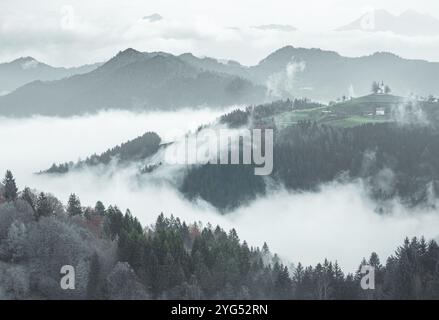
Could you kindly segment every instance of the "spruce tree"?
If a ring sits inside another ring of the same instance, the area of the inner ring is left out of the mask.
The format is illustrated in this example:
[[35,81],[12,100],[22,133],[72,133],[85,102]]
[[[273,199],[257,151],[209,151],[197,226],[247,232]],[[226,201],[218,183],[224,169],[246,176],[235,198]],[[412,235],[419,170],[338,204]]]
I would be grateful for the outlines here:
[[29,204],[35,214],[36,212],[36,197],[32,192],[29,187],[26,187],[23,191],[21,198],[22,199]]
[[82,213],[82,209],[81,204],[79,199],[75,194],[71,194],[68,201],[67,213],[71,216],[81,215]]
[[37,200],[36,212],[37,218],[43,217],[44,216],[48,216],[52,214],[53,212],[48,197],[42,192],[41,192]]
[[3,183],[5,187],[4,190],[4,196],[7,201],[13,201],[17,199],[17,194],[18,190],[16,186],[15,180],[11,171],[7,169]]
[[374,81],[372,84],[371,89],[372,93],[377,94],[379,92],[380,88],[380,86],[378,82]]
[[95,213],[99,215],[105,215],[105,207],[101,201],[97,201],[97,202],[95,206]]
[[378,256],[377,253],[373,252],[372,253],[369,260],[369,265],[374,267],[377,271],[378,270],[382,267]]

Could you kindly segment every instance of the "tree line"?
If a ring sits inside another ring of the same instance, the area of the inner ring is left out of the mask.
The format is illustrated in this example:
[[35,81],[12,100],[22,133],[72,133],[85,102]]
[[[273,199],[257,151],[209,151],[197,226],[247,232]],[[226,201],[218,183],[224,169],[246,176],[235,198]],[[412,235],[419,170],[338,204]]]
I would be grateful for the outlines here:
[[[8,299],[44,298],[55,299],[267,299],[439,299],[439,245],[433,240],[428,242],[423,238],[405,239],[402,245],[382,265],[376,253],[371,253],[369,260],[363,259],[356,273],[344,273],[337,262],[325,260],[315,266],[287,265],[263,243],[262,248],[250,246],[246,241],[242,241],[234,229],[227,232],[220,227],[195,223],[188,224],[173,216],[166,217],[162,212],[153,225],[144,227],[128,209],[124,214],[117,206],[105,206],[99,200],[94,207],[82,206],[79,198],[73,194],[69,197],[66,207],[53,196],[26,188],[19,192],[13,174],[8,170],[0,187],[0,297]],[[63,290],[59,287],[60,269],[64,264],[76,267],[76,290]],[[361,266],[366,264],[375,267],[375,290],[361,290]]]
[[[289,190],[302,191],[315,191],[321,184],[340,179],[348,182],[362,179],[371,197],[376,200],[383,201],[399,198],[406,206],[433,206],[439,190],[439,130],[433,126],[402,126],[395,123],[384,123],[366,124],[350,128],[335,127],[308,121],[300,121],[299,123],[282,129],[274,129],[273,171],[269,178],[274,185],[282,185]],[[265,193],[267,188],[266,180],[253,174],[253,165],[220,166],[208,164],[190,167],[181,186],[181,191],[190,199],[200,197],[226,212],[248,202]],[[233,117],[235,112],[228,116]]]
[[112,160],[116,160],[118,163],[123,164],[132,161],[142,160],[156,153],[160,146],[161,138],[154,132],[148,132],[143,135],[108,150],[99,155],[93,154],[82,161],[57,164],[54,163],[50,168],[39,173],[56,174],[63,174],[68,172],[73,168],[80,168],[86,166],[108,165]]

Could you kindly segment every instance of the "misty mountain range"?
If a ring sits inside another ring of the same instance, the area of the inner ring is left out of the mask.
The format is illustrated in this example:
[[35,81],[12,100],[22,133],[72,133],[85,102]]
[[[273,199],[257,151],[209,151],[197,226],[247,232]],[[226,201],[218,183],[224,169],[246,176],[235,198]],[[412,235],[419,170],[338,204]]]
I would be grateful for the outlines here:
[[408,36],[424,36],[439,35],[439,19],[427,14],[423,14],[413,10],[408,10],[398,15],[394,15],[385,10],[375,10],[364,14],[358,19],[348,24],[337,29],[337,31],[343,31],[358,30],[374,32],[392,32],[396,34]]
[[282,32],[291,32],[299,30],[293,26],[289,25],[281,24],[267,24],[265,25],[259,25],[251,27],[253,28],[261,30],[279,31]]
[[70,68],[58,67],[54,67],[38,61],[31,57],[22,57],[13,61],[0,64],[0,95],[10,92],[30,82],[37,80],[45,81],[58,80],[77,74],[82,74],[87,73],[95,69],[102,64],[98,63]]
[[294,84],[288,94],[295,96],[303,96],[317,100],[327,101],[348,93],[350,85],[354,90],[356,95],[361,96],[370,92],[370,87],[374,77],[382,80],[390,85],[394,93],[405,96],[413,92],[420,95],[439,94],[437,74],[439,70],[439,63],[404,59],[394,54],[382,52],[367,56],[351,58],[342,56],[335,52],[316,49],[306,49],[287,46],[271,54],[252,69],[255,78],[262,82],[273,74],[286,73],[286,66],[292,63],[304,63],[304,69],[294,74]]
[[[430,207],[434,205],[432,200],[439,194],[439,157],[438,104],[434,103],[422,105],[422,112],[432,121],[429,125],[412,123],[403,125],[394,121],[382,122],[378,119],[366,121],[348,127],[337,121],[322,123],[306,119],[283,127],[276,126],[276,118],[302,111],[309,113],[316,109],[315,104],[304,101],[293,101],[287,100],[248,108],[244,111],[238,109],[219,118],[218,123],[225,124],[232,128],[251,128],[255,125],[275,129],[273,152],[274,166],[269,183],[259,176],[254,175],[253,165],[218,166],[214,164],[188,165],[185,169],[185,174],[178,188],[187,199],[192,200],[202,199],[224,213],[250,203],[268,191],[271,186],[282,186],[291,191],[315,191],[322,184],[341,179],[352,182],[361,178],[369,195],[380,204],[376,210],[385,210],[391,200],[398,199],[409,207]],[[163,157],[157,153],[171,144],[161,144],[161,138],[155,133],[149,132],[144,135],[115,147],[99,155],[94,154],[84,161],[66,163],[53,166],[40,174],[64,174],[70,171],[117,163],[123,165],[136,164],[140,165],[137,169],[140,175],[149,175],[146,179],[154,179],[156,169],[163,169],[156,176],[163,180],[163,173],[170,168]],[[349,112],[349,107],[340,103],[340,111]],[[357,109],[366,108],[358,101]],[[112,170],[111,166],[103,170],[108,172]],[[331,109],[333,117],[337,110]],[[347,124],[350,119],[343,119]],[[174,174],[170,180],[175,180]]]
[[132,110],[161,109],[175,109],[181,107],[200,106],[207,105],[214,106],[238,103],[251,103],[264,100],[265,88],[233,75],[204,70],[177,57],[166,53],[142,53],[132,49],[128,49],[119,53],[103,65],[91,72],[81,75],[76,75],[62,80],[48,82],[36,81],[26,85],[0,99],[1,114],[24,116],[35,113],[47,115],[70,115],[97,111],[103,109],[128,109]]
[[[212,58],[199,58],[189,53],[177,56],[162,52],[148,53],[129,49],[120,52],[106,63],[87,73],[74,75],[60,80],[46,81],[49,76],[27,84],[7,95],[0,97],[0,115],[26,116],[36,114],[65,116],[93,112],[103,109],[148,110],[156,109],[165,110],[173,110],[184,107],[208,106],[212,107],[236,104],[254,104],[267,102],[281,98],[305,97],[318,101],[328,102],[344,95],[364,95],[370,92],[372,82],[378,79],[390,85],[392,92],[398,95],[406,96],[412,93],[424,96],[439,93],[438,79],[439,63],[419,60],[409,60],[390,53],[381,52],[361,57],[344,57],[335,52],[318,49],[309,49],[286,46],[272,53],[256,65],[249,67],[234,61],[223,62]],[[77,73],[86,69],[77,69]],[[24,71],[19,69],[16,74]]]

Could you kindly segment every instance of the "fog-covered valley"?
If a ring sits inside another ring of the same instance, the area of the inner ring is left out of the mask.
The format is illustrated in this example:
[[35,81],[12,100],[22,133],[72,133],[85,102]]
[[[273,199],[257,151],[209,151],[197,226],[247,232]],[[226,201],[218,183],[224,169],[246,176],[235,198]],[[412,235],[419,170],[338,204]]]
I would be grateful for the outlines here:
[[166,142],[178,138],[178,133],[194,130],[200,125],[214,122],[219,116],[234,107],[221,110],[185,110],[177,112],[132,113],[123,111],[108,111],[92,115],[64,118],[33,117],[26,119],[0,118],[0,136],[9,138],[2,139],[2,155],[0,159],[0,168],[12,170],[21,189],[27,186],[41,191],[50,192],[65,203],[71,193],[77,194],[85,206],[93,206],[98,199],[107,205],[116,205],[123,210],[128,208],[145,225],[152,224],[161,212],[168,216],[172,214],[188,222],[200,221],[206,224],[219,225],[226,229],[236,228],[241,238],[256,246],[261,246],[265,240],[271,249],[287,261],[314,265],[325,258],[333,261],[337,260],[346,271],[355,271],[361,259],[375,250],[383,260],[391,255],[400,242],[407,236],[437,238],[439,225],[439,212],[433,208],[412,210],[405,207],[394,200],[392,208],[383,214],[377,213],[377,203],[369,197],[361,180],[350,182],[335,182],[324,184],[316,192],[299,192],[287,191],[280,187],[269,189],[267,194],[224,215],[210,204],[202,200],[190,201],[183,196],[172,182],[185,173],[183,168],[163,168],[139,180],[135,164],[122,168],[115,165],[105,168],[86,168],[70,172],[64,175],[40,175],[34,174],[56,163],[84,158],[94,153],[98,153],[149,131],[156,131]]
[[439,299],[439,65],[437,53],[439,30],[438,3],[431,0],[421,2],[368,0],[368,8],[343,0],[292,3],[284,1],[226,1],[220,4],[198,0],[178,1],[85,1],[43,0],[31,7],[28,0],[0,3],[0,230],[0,299],[174,299],[191,300],[306,299],[329,300],[358,299]]

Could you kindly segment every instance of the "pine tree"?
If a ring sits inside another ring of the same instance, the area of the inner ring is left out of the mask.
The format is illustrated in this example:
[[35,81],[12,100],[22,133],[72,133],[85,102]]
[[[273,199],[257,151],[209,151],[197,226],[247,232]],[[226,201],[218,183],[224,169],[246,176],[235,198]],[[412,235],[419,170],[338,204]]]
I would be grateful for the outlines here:
[[390,87],[386,85],[384,90],[386,94],[390,94],[391,92],[391,88]]
[[41,217],[48,216],[52,214],[53,212],[49,200],[46,195],[42,192],[41,192],[37,200],[36,213],[38,219]]
[[299,262],[297,266],[294,271],[293,280],[298,284],[300,284],[302,281],[304,274],[304,270],[303,265]]
[[275,290],[278,299],[287,299],[291,298],[292,288],[292,283],[291,278],[290,278],[288,269],[286,266],[275,264],[274,269],[277,274],[274,285],[275,285]]
[[81,204],[79,199],[75,194],[71,194],[68,201],[67,213],[71,216],[82,215],[82,209]]
[[379,92],[380,88],[380,86],[378,82],[374,81],[372,84],[371,91],[375,94],[377,94]]
[[105,215],[105,207],[101,201],[97,201],[97,202],[95,206],[95,213],[99,215]]
[[368,265],[369,265],[373,267],[377,270],[381,269],[381,267],[382,267],[378,256],[377,253],[373,252],[372,253],[370,257]]
[[5,185],[4,192],[4,196],[7,201],[15,201],[17,198],[17,194],[18,190],[12,172],[9,170],[7,170],[3,181],[4,187]]
[[29,187],[26,187],[23,191],[22,195],[21,196],[22,199],[29,204],[35,214],[36,212],[36,197],[32,192]]
[[90,269],[89,280],[87,286],[87,295],[88,299],[98,299],[100,294],[99,289],[99,281],[100,267],[99,258],[97,254],[98,253],[94,253],[91,259],[90,265]]
[[262,248],[263,254],[268,255],[270,252],[269,248],[266,242],[265,241]]

